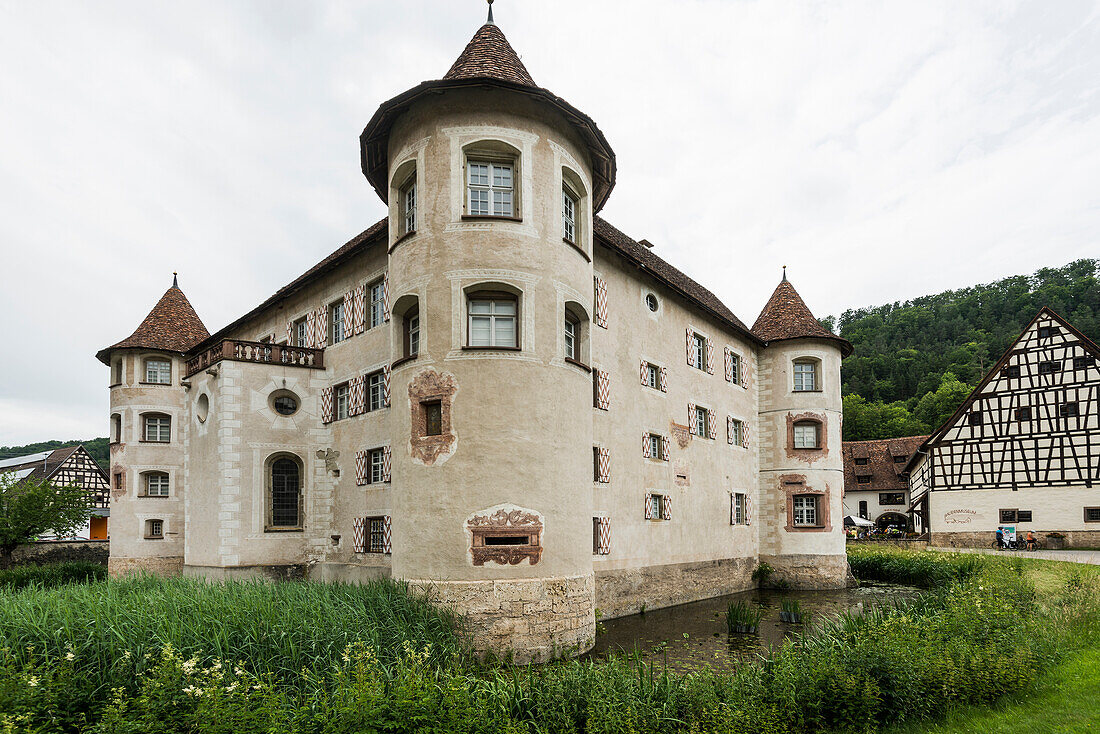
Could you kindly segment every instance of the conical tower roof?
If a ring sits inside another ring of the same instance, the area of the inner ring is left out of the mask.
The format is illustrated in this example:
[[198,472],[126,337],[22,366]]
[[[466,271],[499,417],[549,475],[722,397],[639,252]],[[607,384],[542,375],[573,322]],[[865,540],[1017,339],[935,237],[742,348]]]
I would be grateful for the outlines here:
[[822,326],[788,280],[785,272],[782,280],[761,312],[752,328],[753,333],[767,342],[804,338],[826,339],[838,342],[845,357],[852,352],[851,344]]
[[491,22],[483,25],[475,34],[443,79],[447,80],[462,79],[496,79],[533,87],[537,86],[519,57],[498,26]]
[[174,275],[173,283],[133,333],[125,339],[96,353],[97,358],[105,364],[109,363],[109,353],[114,350],[131,348],[152,349],[183,353],[209,336],[209,332],[180,288]]

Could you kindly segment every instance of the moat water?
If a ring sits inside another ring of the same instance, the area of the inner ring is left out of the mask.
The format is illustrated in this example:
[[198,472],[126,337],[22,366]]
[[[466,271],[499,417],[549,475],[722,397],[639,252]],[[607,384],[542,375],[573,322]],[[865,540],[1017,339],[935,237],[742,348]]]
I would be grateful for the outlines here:
[[[732,669],[739,661],[767,654],[770,648],[797,634],[810,631],[825,619],[846,611],[859,613],[876,606],[888,606],[914,598],[920,591],[911,587],[867,584],[853,589],[810,591],[754,590],[603,621],[604,632],[597,635],[595,647],[587,657],[602,659],[614,654],[639,655],[643,661],[665,665],[671,670],[687,672],[705,667],[722,670]],[[726,612],[728,604],[739,600],[764,609],[757,632],[752,634],[729,634],[726,624]],[[811,614],[808,624],[789,624],[780,620],[780,605],[783,600],[797,601],[803,611]]]

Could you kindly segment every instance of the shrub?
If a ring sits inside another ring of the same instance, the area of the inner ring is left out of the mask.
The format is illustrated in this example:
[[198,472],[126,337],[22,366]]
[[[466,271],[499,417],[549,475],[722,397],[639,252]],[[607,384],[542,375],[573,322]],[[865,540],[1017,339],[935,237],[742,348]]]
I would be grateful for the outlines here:
[[32,586],[44,588],[76,583],[85,583],[106,579],[108,570],[101,564],[82,561],[74,561],[40,566],[32,565],[22,566],[0,571],[0,590],[12,591]]
[[853,573],[857,579],[903,584],[927,588],[943,587],[953,583],[973,578],[986,567],[986,558],[975,554],[955,553],[915,552],[883,548],[870,548],[861,547],[848,549],[848,560]]

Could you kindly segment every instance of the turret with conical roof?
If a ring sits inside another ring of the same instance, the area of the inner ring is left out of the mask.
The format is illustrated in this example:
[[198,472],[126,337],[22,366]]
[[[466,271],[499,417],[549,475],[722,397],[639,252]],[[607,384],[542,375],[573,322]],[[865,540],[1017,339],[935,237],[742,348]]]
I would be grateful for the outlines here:
[[209,332],[178,285],[177,274],[173,273],[173,283],[131,335],[119,342],[98,352],[96,356],[102,363],[109,364],[110,353],[115,350],[126,349],[147,349],[167,351],[182,354],[209,336]]
[[753,332],[766,342],[805,338],[833,340],[840,344],[846,357],[852,350],[850,343],[825,328],[815,317],[788,279],[784,268],[783,278],[762,310],[752,328]]

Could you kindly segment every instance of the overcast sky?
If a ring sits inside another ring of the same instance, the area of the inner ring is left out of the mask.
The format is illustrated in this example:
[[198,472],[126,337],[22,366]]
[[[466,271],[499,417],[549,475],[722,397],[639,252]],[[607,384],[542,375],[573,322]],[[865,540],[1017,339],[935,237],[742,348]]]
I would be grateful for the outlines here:
[[[1100,3],[1067,0],[1028,2],[735,2],[724,0],[497,0],[495,17],[535,79],[596,119],[617,153],[620,174],[604,216],[718,294],[750,325],[788,264],[792,281],[818,316],[979,283],[1100,254]],[[0,445],[107,435],[108,372],[92,355],[129,334],[170,284],[172,270],[211,332],[237,317],[385,214],[359,169],[358,135],[378,104],[421,81],[441,77],[485,18],[482,0],[232,1],[207,2],[0,0],[0,306],[8,316],[0,375]]]

